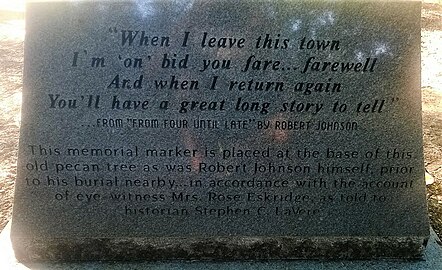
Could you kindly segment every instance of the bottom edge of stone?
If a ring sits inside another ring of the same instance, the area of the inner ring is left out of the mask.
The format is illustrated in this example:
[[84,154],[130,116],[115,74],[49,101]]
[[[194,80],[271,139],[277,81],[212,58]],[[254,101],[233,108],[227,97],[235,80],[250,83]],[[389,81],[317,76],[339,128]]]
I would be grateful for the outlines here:
[[105,260],[121,261],[140,260],[152,261],[167,260],[263,260],[328,259],[342,259],[359,260],[380,258],[403,259],[421,259],[429,237],[412,236],[410,237],[231,237],[197,238],[158,237],[154,238],[18,238],[12,237],[13,246],[17,260],[24,262],[53,261],[82,261]]

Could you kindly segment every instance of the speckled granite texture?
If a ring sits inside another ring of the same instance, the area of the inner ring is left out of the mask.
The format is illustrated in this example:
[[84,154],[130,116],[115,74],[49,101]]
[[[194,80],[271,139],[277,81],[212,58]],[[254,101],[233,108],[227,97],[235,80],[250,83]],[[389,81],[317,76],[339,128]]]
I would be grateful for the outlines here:
[[287,269],[299,270],[340,269],[350,269],[373,270],[381,269],[402,270],[417,270],[442,269],[442,249],[440,245],[440,241],[434,232],[431,233],[429,241],[422,260],[390,260],[386,259],[380,260],[333,260],[329,261],[319,260],[299,260],[291,261],[283,260],[261,261],[229,261],[219,262],[177,261],[145,262],[117,262],[113,261],[109,262],[98,261],[92,262],[73,262],[69,263],[63,262],[29,263],[22,264],[16,260],[14,254],[9,236],[10,230],[10,224],[0,233],[0,246],[2,251],[0,254],[0,263],[5,269],[12,270],[24,269],[59,270],[94,269],[118,270],[119,269],[142,269],[163,270],[212,269],[216,270],[221,269],[260,269],[264,270]]
[[11,237],[17,258],[22,261],[131,260],[187,259],[192,260],[315,259],[421,258],[429,235],[426,207],[421,127],[420,74],[420,3],[415,1],[184,1],[70,2],[31,3],[27,7],[23,104],[17,179]]

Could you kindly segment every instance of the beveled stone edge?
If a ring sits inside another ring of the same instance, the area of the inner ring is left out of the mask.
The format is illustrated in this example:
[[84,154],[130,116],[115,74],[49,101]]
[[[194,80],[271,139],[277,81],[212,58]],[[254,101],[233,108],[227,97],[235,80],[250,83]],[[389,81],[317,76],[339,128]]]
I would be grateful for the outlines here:
[[203,238],[164,237],[148,238],[54,238],[50,239],[36,238],[32,239],[13,237],[12,242],[17,260],[21,262],[68,261],[87,261],[108,260],[117,261],[140,260],[152,261],[175,260],[256,260],[329,259],[361,260],[378,258],[387,259],[422,259],[423,254],[429,237],[417,236],[399,237],[279,237],[225,237]]

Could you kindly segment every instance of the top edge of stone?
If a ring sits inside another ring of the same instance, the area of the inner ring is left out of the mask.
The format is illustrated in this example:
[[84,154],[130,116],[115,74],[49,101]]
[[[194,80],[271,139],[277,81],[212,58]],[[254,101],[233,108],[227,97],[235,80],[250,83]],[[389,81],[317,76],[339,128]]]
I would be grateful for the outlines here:
[[[26,4],[37,3],[59,2],[70,3],[81,3],[88,2],[92,3],[103,2],[114,2],[118,3],[139,2],[139,0],[84,0],[26,0]],[[422,0],[303,0],[301,1],[310,2],[422,2]],[[242,1],[257,2],[261,2],[272,1],[270,0],[243,0]],[[170,0],[148,0],[145,2],[166,1],[172,1]],[[294,0],[287,0],[289,2]]]

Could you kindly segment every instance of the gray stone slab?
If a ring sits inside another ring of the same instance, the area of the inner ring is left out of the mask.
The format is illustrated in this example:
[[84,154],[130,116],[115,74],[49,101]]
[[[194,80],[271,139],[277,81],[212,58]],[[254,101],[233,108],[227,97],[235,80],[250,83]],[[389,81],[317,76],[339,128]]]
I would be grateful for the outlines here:
[[29,4],[27,10],[22,124],[12,230],[12,238],[17,258],[22,261],[69,260],[193,259],[204,260],[218,259],[395,258],[421,258],[429,235],[426,209],[422,144],[420,85],[420,1],[239,1],[205,1],[52,2]]
[[210,262],[182,261],[148,262],[94,262],[72,263],[56,263],[52,262],[42,263],[20,263],[15,258],[10,239],[10,224],[0,233],[0,246],[2,251],[0,254],[0,264],[4,269],[13,270],[28,269],[39,270],[63,270],[86,269],[107,269],[112,270],[125,269],[175,270],[206,269],[210,270],[227,269],[232,269],[245,270],[250,269],[275,270],[279,269],[308,270],[320,270],[325,269],[329,270],[340,269],[376,270],[380,269],[401,270],[419,270],[442,269],[442,248],[440,245],[440,241],[432,229],[430,238],[422,260],[413,261],[399,260],[372,260],[358,261],[338,260],[332,261],[304,260],[286,261],[282,260],[278,261],[250,261]]

